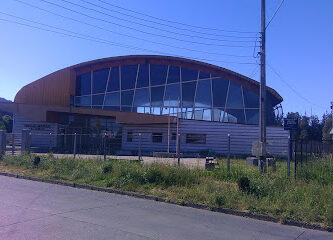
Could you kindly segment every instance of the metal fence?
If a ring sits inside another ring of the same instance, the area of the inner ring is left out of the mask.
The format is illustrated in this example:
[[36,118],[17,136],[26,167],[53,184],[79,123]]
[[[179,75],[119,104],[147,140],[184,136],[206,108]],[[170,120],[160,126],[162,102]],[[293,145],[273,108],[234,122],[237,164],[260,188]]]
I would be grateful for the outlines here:
[[[315,168],[317,173],[318,174],[323,177],[328,177],[324,175],[330,175],[331,178],[333,175],[326,167],[332,169],[333,163],[333,140],[320,141],[292,140],[290,148],[292,149],[290,153],[292,154],[291,158],[294,164],[294,174],[295,178],[299,177],[303,177],[307,170],[311,168]],[[323,167],[326,163],[327,166]],[[322,162],[325,161],[325,163]]]
[[[24,146],[22,150],[34,153],[46,153],[51,152],[55,154],[89,155],[102,155],[137,156],[141,153],[141,156],[176,156],[178,153],[182,157],[194,157],[203,158],[209,156],[213,156],[222,157],[228,154],[239,157],[251,155],[252,142],[256,141],[256,138],[251,139],[246,135],[240,135],[234,136],[230,134],[225,135],[209,133],[209,138],[204,134],[191,134],[175,133],[165,134],[158,132],[149,133],[145,132],[139,133],[134,133],[129,131],[124,134],[93,133],[87,134],[79,134],[75,133],[69,134],[38,134],[28,133],[24,138],[24,134],[8,134],[7,140],[9,148],[13,147],[17,150]],[[268,154],[277,157],[286,157],[287,151],[287,139],[282,137],[269,137],[267,141]]]
[[[19,134],[7,133],[5,137],[5,147],[3,154],[12,155],[17,155],[23,152],[28,152],[38,154],[44,154],[51,153],[60,157],[81,158],[95,158],[104,159],[111,158],[115,159],[157,161],[177,164],[181,163],[189,166],[202,168],[206,166],[208,162],[207,157],[213,157],[224,160],[226,168],[230,169],[230,163],[230,159],[237,159],[245,165],[245,157],[251,156],[252,147],[250,143],[258,140],[254,137],[249,139],[249,135],[240,133],[236,136],[229,134],[221,134],[209,132],[209,140],[205,134],[190,134],[182,133],[182,129],[178,129],[178,134],[174,129],[165,133],[157,132],[134,132],[130,131],[109,133],[111,132],[82,134],[73,133],[59,134],[42,134],[24,130]],[[297,177],[299,171],[302,171],[309,166],[309,162],[313,162],[325,155],[333,154],[333,141],[320,142],[316,141],[288,141],[285,137],[277,136],[269,136],[267,140],[268,154],[274,161],[283,163],[285,175],[289,177],[293,176]],[[238,163],[231,166],[237,166],[241,166]],[[266,166],[271,166],[268,162]]]

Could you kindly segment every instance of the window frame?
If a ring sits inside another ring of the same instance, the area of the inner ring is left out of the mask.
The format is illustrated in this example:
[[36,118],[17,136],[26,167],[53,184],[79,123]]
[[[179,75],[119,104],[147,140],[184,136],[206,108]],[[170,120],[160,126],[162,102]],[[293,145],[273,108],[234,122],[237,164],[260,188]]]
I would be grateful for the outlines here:
[[127,133],[126,141],[129,142],[133,142],[133,131],[132,130],[128,130]]
[[152,142],[155,143],[162,143],[163,141],[163,133],[161,132],[153,132],[152,135]]
[[[187,134],[186,135],[186,144],[206,144],[207,140],[207,134],[193,134],[189,133]],[[195,137],[198,137],[196,140]]]

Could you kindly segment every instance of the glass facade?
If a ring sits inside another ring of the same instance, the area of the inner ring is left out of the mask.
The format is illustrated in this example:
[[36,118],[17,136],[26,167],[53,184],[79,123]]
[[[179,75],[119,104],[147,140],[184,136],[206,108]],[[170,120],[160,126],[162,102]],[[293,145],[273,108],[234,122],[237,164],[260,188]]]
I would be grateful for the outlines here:
[[[97,70],[79,75],[76,79],[76,94],[74,104],[78,107],[101,108],[107,110],[113,110],[128,111],[153,114],[178,116],[187,119],[250,124],[258,124],[259,98],[258,94],[232,81],[218,77],[210,73],[178,66],[150,64],[137,65],[131,65],[119,66]],[[273,111],[272,106],[268,106],[268,111]]]

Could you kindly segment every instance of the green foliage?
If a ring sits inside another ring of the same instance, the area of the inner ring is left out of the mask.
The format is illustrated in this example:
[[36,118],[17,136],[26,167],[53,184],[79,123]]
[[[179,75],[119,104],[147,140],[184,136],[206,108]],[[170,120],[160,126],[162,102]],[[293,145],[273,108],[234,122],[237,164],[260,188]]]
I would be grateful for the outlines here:
[[214,200],[216,205],[219,207],[220,207],[224,206],[227,200],[226,201],[226,196],[218,194],[214,196]]
[[38,166],[40,162],[40,157],[39,156],[35,156],[34,159],[33,164],[35,167],[39,167]]
[[246,177],[242,177],[240,178],[239,178],[238,182],[238,186],[241,191],[249,193],[250,191],[250,180]]
[[0,130],[5,130],[9,133],[12,132],[13,121],[11,116],[7,115],[1,116],[0,114]]
[[325,120],[324,125],[322,129],[322,138],[324,141],[331,140],[332,140],[332,134],[331,136],[330,132],[332,128],[332,118],[330,117]]
[[298,171],[298,177],[304,180],[305,181],[310,182],[312,181],[322,185],[326,185],[333,186],[333,159],[332,155],[321,159],[318,159],[311,161],[303,163],[304,165]]
[[287,118],[295,118],[299,120],[298,130],[293,130],[292,133],[292,137],[293,139],[304,140],[312,140],[317,141],[328,140],[332,140],[332,136],[329,133],[332,127],[331,116],[330,114],[324,114],[321,122],[318,117],[319,116],[314,115],[309,117],[304,115],[303,116],[297,112],[290,112],[287,114]]
[[112,163],[108,162],[109,163],[104,164],[102,168],[103,169],[103,173],[105,174],[111,172],[112,168]]
[[40,157],[39,165],[34,164],[34,155],[25,154],[20,156],[5,156],[0,166],[19,173],[24,169],[24,174],[47,178],[57,179],[75,183],[81,183],[143,193],[165,198],[177,202],[180,206],[188,202],[206,204],[211,207],[220,207],[244,210],[255,213],[266,214],[284,219],[288,219],[333,225],[333,181],[332,177],[333,167],[333,161],[332,156],[327,158],[310,160],[298,169],[298,180],[286,178],[286,162],[277,162],[277,171],[264,174],[259,174],[256,167],[246,165],[244,160],[232,160],[230,173],[227,169],[225,159],[218,159],[221,168],[210,171],[157,164],[145,164],[133,161],[113,160],[101,161],[97,160],[65,158],[57,159],[52,154]]
[[185,205],[185,201],[183,199],[179,199],[177,202],[178,205],[183,206]]
[[1,119],[0,117],[0,130],[6,130],[6,127],[4,123]]

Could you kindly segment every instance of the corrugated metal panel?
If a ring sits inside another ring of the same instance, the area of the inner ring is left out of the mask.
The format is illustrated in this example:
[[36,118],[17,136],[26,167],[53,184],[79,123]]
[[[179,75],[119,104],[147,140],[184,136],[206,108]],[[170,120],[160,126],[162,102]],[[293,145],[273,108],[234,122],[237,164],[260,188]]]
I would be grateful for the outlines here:
[[[231,154],[246,154],[251,155],[252,143],[258,139],[258,126],[253,125],[233,124],[214,122],[190,120],[180,120],[180,127],[179,131],[181,135],[180,140],[180,145],[181,152],[197,152],[209,150],[221,154],[227,154],[228,133],[231,135]],[[167,134],[168,130],[166,125],[143,126],[137,125],[128,125],[123,127],[123,149],[130,150],[138,150],[138,142],[139,138],[138,133],[142,133],[141,142],[141,147],[142,151],[167,151]],[[288,138],[289,133],[280,127],[267,127],[267,149],[269,154],[276,155],[287,156]],[[192,144],[186,143],[186,134],[206,134],[206,144]],[[152,132],[163,132],[163,138],[162,143],[153,143],[151,137]],[[132,131],[134,135],[132,142],[127,142],[127,131]],[[176,141],[170,141],[170,150],[175,151],[176,146]],[[176,132],[175,126],[173,126],[171,132]]]
[[[52,147],[55,147],[57,139],[55,135],[57,132],[57,124],[44,122],[34,121],[27,119],[18,115],[14,115],[13,126],[13,133],[16,134],[20,134],[22,133],[22,129],[30,129],[31,131],[31,138],[32,142],[31,143],[31,147],[43,147],[48,148],[50,145],[50,138],[51,138],[51,143]],[[50,133],[52,133],[51,137],[50,136]]]

